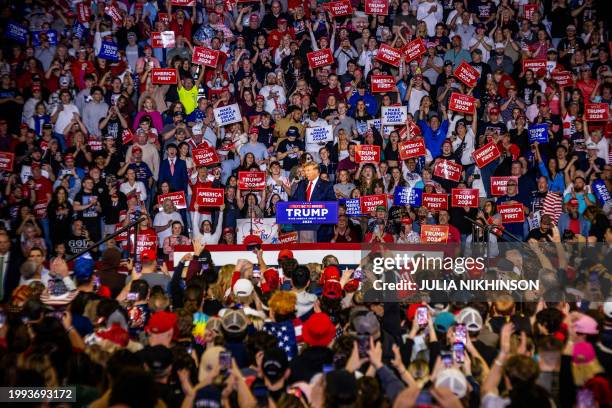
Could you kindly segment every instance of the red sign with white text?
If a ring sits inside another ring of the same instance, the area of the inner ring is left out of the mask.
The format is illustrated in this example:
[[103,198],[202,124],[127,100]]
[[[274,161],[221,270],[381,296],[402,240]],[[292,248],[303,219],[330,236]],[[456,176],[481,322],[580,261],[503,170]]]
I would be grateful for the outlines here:
[[151,72],[151,82],[154,84],[176,84],[178,79],[177,70],[173,68],[154,68]]
[[374,145],[360,145],[355,146],[355,163],[379,163],[381,155],[381,150],[380,146]]
[[448,194],[428,193],[423,193],[422,198],[422,206],[433,212],[437,212],[441,210],[448,210]]
[[529,20],[531,20],[533,13],[537,11],[538,9],[538,4],[526,4],[524,5],[523,6],[523,18]]
[[449,225],[421,225],[421,242],[434,243],[447,243],[448,239],[449,231]]
[[205,146],[207,147],[197,149],[193,149],[192,154],[193,160],[196,166],[208,166],[214,164],[219,163],[219,159],[214,148],[209,146]]
[[311,69],[315,69],[321,67],[331,65],[334,63],[334,58],[332,52],[329,48],[323,49],[307,53],[308,64]]
[[425,142],[423,138],[415,138],[417,139],[407,140],[398,144],[400,160],[404,160],[417,157],[424,156],[426,155],[426,149]]
[[77,16],[79,23],[84,24],[89,22],[92,14],[91,5],[89,4],[84,1],[79,3],[78,3],[76,7],[77,12]]
[[298,233],[297,231],[293,231],[291,232],[283,233],[278,235],[278,243],[280,244],[284,244],[297,243],[298,239]]
[[388,75],[374,75],[374,73],[371,77],[371,93],[391,92],[395,90],[396,86],[396,81],[394,76]]
[[417,38],[404,46],[401,51],[406,57],[406,62],[408,63],[426,53],[427,50],[423,41],[421,38]]
[[547,67],[547,63],[546,59],[525,59],[527,60],[523,60],[523,72],[524,72],[529,69],[533,71],[536,75],[539,75],[545,72]]
[[192,7],[193,6],[196,4],[195,0],[171,0],[171,4],[174,6]]
[[13,170],[15,154],[14,153],[6,152],[0,152],[0,171],[5,171],[10,172]]
[[506,194],[506,186],[509,181],[512,180],[518,185],[518,177],[514,176],[494,176],[490,178],[490,183],[491,195],[496,196],[502,196]]
[[465,61],[462,62],[457,68],[454,72],[454,76],[463,83],[469,88],[476,86],[479,79],[480,75],[479,71],[477,70]]
[[[153,250],[157,250],[158,245],[158,241],[156,233],[152,230],[151,232],[147,231],[138,234],[137,239],[136,249],[138,254],[140,254],[145,251]],[[133,234],[130,239],[133,243]]]
[[501,216],[503,223],[516,223],[525,221],[525,216],[523,206],[524,205],[519,203],[517,204],[499,204],[497,207],[497,211]]
[[106,7],[105,8],[104,10],[106,15],[110,16],[113,21],[113,23],[117,25],[121,25],[123,19],[120,12],[119,8],[114,5],[111,5]]
[[379,48],[375,58],[380,61],[387,63],[396,67],[399,67],[400,63],[401,55],[401,50],[389,46],[383,43]]
[[365,13],[371,15],[388,15],[389,11],[389,0],[366,0],[365,5]]
[[239,189],[244,190],[264,190],[266,183],[266,173],[262,171],[239,171],[238,174],[238,185]]
[[449,110],[464,114],[473,114],[475,110],[476,104],[476,98],[472,97],[471,96],[453,92],[449,100]]
[[500,157],[501,154],[497,146],[497,144],[492,141],[482,147],[472,152],[472,156],[475,160],[476,164],[479,168],[482,168],[491,162]]
[[170,21],[170,19],[168,15],[168,13],[158,13],[157,16],[158,16],[158,20],[166,26],[169,25]]
[[451,191],[451,207],[462,207],[479,208],[479,189],[463,188],[453,188]]
[[174,205],[178,209],[183,209],[187,208],[186,202],[185,191],[179,191],[177,192],[167,193],[158,195],[158,204],[162,204],[166,199],[170,199]]
[[326,3],[332,17],[337,17],[349,15],[353,15],[353,11],[351,3],[349,0],[342,0],[340,1]]
[[367,214],[375,211],[377,206],[383,206],[387,208],[387,194],[380,194],[378,195],[371,195],[360,197],[360,210],[362,214]]
[[196,203],[201,207],[218,207],[224,204],[224,189],[220,188],[201,188],[196,188]]
[[209,48],[202,46],[195,46],[193,50],[192,62],[195,64],[202,65],[210,67],[216,67],[219,59],[220,54],[220,50],[213,50]]
[[584,119],[587,121],[607,121],[609,117],[609,105],[606,103],[586,103],[585,108]]
[[553,80],[561,87],[566,87],[575,85],[574,84],[573,73],[569,71],[562,71],[558,72],[553,72],[552,75]]
[[434,170],[434,176],[443,178],[444,179],[456,182],[460,180],[461,175],[462,171],[462,165],[454,162],[442,159],[436,163]]
[[126,128],[128,129],[124,129],[122,133],[122,144],[125,145],[133,141],[134,139],[134,135],[130,128]]

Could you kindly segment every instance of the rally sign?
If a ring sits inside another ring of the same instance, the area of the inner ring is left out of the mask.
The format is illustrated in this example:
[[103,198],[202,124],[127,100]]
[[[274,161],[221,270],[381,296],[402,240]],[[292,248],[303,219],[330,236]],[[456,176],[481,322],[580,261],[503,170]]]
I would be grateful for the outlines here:
[[87,143],[90,148],[90,150],[95,151],[99,151],[103,150],[102,141],[103,140],[98,140],[96,136],[92,135],[89,135],[87,139]]
[[454,162],[443,159],[438,160],[434,168],[434,176],[443,178],[444,179],[457,182],[460,180],[462,169],[462,165]]
[[346,208],[346,213],[344,213],[348,216],[363,216],[365,215],[361,213],[360,200],[359,198],[353,198],[351,199],[341,199],[340,202],[345,204]]
[[364,145],[360,144],[360,145],[355,146],[355,163],[379,163],[381,156],[381,150],[380,146],[374,145]]
[[40,46],[40,35],[42,34],[46,34],[47,36],[48,41],[50,45],[55,46],[58,44],[58,35],[56,30],[45,30],[41,31],[38,31],[32,32],[32,42],[34,46]]
[[612,200],[611,194],[606,185],[604,180],[599,179],[591,183],[592,189],[597,198],[603,206],[604,205]]
[[213,164],[219,163],[219,159],[214,148],[209,146],[205,146],[207,147],[192,150],[192,155],[194,163],[198,166],[209,166]]
[[482,147],[472,152],[472,156],[475,160],[476,164],[479,168],[482,168],[493,161],[501,156],[501,153],[498,148],[496,143],[492,141]]
[[491,195],[496,196],[502,196],[506,194],[507,188],[507,183],[512,180],[518,185],[518,176],[494,176],[490,178],[490,185]]
[[529,139],[529,143],[532,144],[536,141],[541,144],[544,143],[548,143],[548,125],[549,124],[545,123],[529,126],[528,131]]
[[609,105],[606,103],[585,103],[585,110],[584,117],[586,121],[608,121],[609,115]]
[[552,75],[553,80],[561,87],[563,87],[574,86],[573,73],[569,71],[561,71],[559,72],[553,72]]
[[383,206],[387,208],[387,194],[380,194],[378,195],[372,195],[364,196],[360,197],[360,210],[362,214],[368,214],[376,210],[377,206]]
[[238,104],[234,104],[225,106],[214,109],[214,115],[216,122],[220,127],[223,126],[234,123],[241,122],[242,118],[240,110]]
[[192,63],[196,64],[215,68],[218,62],[220,54],[220,50],[213,50],[209,48],[202,46],[197,46],[193,48]]
[[298,232],[296,231],[290,231],[292,232],[283,233],[278,235],[278,243],[281,244],[286,244],[297,243],[298,241]]
[[383,125],[402,125],[406,123],[407,119],[407,106],[385,106],[381,108],[381,121]]
[[375,59],[394,66],[399,68],[401,57],[401,49],[394,48],[384,43],[380,45],[380,46],[376,55]]
[[118,7],[112,4],[108,6],[106,6],[104,10],[106,15],[110,16],[112,20],[115,25],[121,25],[123,19],[121,15],[120,11]]
[[152,48],[175,48],[175,35],[173,31],[164,31],[162,32],[151,32],[151,44]]
[[325,48],[316,51],[308,52],[307,57],[309,68],[314,69],[334,64],[334,58],[332,52],[329,48]]
[[428,193],[423,193],[422,198],[422,206],[427,208],[428,210],[433,212],[437,212],[441,210],[448,210],[448,194]]
[[405,206],[420,207],[422,203],[423,190],[408,186],[398,186],[395,187],[393,199],[394,201],[394,205]]
[[117,62],[119,59],[119,50],[118,46],[114,42],[108,41],[103,41],[99,52],[98,57],[104,59]]
[[158,20],[160,22],[165,26],[168,26],[170,22],[170,18],[168,14],[169,13],[163,13],[161,12],[157,14]]
[[157,203],[161,206],[166,199],[170,199],[176,208],[177,209],[183,209],[187,208],[186,202],[185,191],[177,191],[179,192],[174,192],[163,194],[158,195],[157,199]]
[[209,188],[198,187],[196,190],[196,203],[201,207],[218,207],[224,204],[224,189],[220,188]]
[[449,225],[426,225],[421,225],[421,242],[432,243],[447,243],[448,239],[449,229]]
[[451,95],[449,102],[449,109],[456,112],[464,114],[472,114],[475,112],[476,104],[476,98],[470,96],[454,92]]
[[536,75],[541,73],[546,72],[547,67],[547,63],[546,59],[526,59],[524,60],[523,61],[523,73],[527,70],[532,70]]
[[239,189],[244,190],[264,190],[266,183],[266,173],[263,171],[238,171],[238,185]]
[[177,6],[190,7],[194,6],[196,2],[195,0],[171,0],[171,4],[174,6]]
[[238,244],[242,244],[246,236],[253,235],[260,237],[264,244],[269,244],[278,243],[278,228],[275,218],[240,218],[236,220],[236,241]]
[[390,92],[395,90],[396,86],[396,81],[393,75],[374,75],[374,73],[371,77],[371,92],[374,93]]
[[123,130],[122,135],[122,144],[124,145],[128,144],[134,140],[134,135],[131,129],[127,128]]
[[83,2],[79,2],[76,6],[77,16],[79,23],[84,24],[89,22],[92,14],[91,8],[90,4],[87,4],[84,0]]
[[151,72],[151,80],[152,84],[176,84],[178,79],[177,70],[173,68],[153,68]]
[[331,125],[323,125],[325,126],[312,127],[306,128],[305,134],[305,138],[306,144],[316,144],[317,146],[321,143],[325,143],[333,141],[333,133]]
[[427,52],[427,50],[421,38],[417,38],[404,46],[400,51],[405,55],[407,63],[419,57]]
[[5,36],[10,39],[23,44],[27,43],[28,32],[27,28],[24,27],[16,23],[11,22],[7,24],[5,32]]
[[389,11],[389,0],[366,0],[365,5],[365,13],[371,15],[388,15]]
[[479,79],[480,75],[479,71],[473,67],[468,63],[466,61],[462,61],[461,63],[453,73],[455,77],[463,83],[469,88],[475,87]]
[[517,203],[519,204],[499,204],[496,209],[501,216],[503,223],[516,223],[525,221],[525,216],[523,208],[523,204]]
[[289,202],[279,201],[276,205],[276,220],[277,224],[336,224],[338,220],[338,201],[306,202]]
[[15,154],[14,153],[6,152],[0,152],[0,171],[12,172],[11,171],[13,170]]
[[352,3],[348,0],[342,0],[338,1],[332,2],[327,3],[328,10],[333,17],[337,17],[349,15],[353,15]]
[[521,7],[523,7],[523,18],[530,21],[533,15],[538,9],[539,5],[534,3],[532,4],[525,4]]
[[[136,248],[137,254],[141,254],[146,251],[157,250],[158,244],[157,240],[157,236],[155,232],[143,232],[138,234],[136,241]],[[133,241],[133,234],[130,238],[130,241]]]
[[408,140],[401,142],[398,146],[400,159],[403,160],[414,158],[426,155],[426,149],[425,142],[423,138],[415,138],[417,139]]
[[479,208],[479,190],[470,188],[453,188],[451,191],[451,207],[462,207]]

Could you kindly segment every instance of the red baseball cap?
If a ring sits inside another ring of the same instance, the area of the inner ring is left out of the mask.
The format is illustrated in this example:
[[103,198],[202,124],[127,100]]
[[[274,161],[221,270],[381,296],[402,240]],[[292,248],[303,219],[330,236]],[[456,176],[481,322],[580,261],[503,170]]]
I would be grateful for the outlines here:
[[258,128],[256,127],[251,127],[249,131],[249,134],[258,134],[259,132]]
[[500,113],[500,109],[497,107],[493,107],[489,109],[489,114],[498,114]]
[[320,279],[320,284],[323,284],[329,280],[334,280],[339,281],[341,276],[338,267],[334,265],[330,265],[325,268],[322,273]]
[[268,268],[263,274],[267,288],[269,291],[273,291],[277,289],[278,288],[280,283],[280,279],[279,274],[277,270],[273,268]]
[[142,262],[147,263],[151,262],[156,261],[157,257],[157,252],[153,249],[149,249],[144,251],[141,253],[141,258]]
[[137,145],[133,145],[132,149],[132,153],[135,153],[137,151],[142,152],[142,148],[141,147]]
[[292,251],[288,249],[283,249],[279,252],[278,257],[279,260],[284,259],[290,259],[294,258],[294,255]]
[[342,288],[340,282],[337,280],[327,280],[324,285],[323,290],[323,296],[332,299],[337,299],[342,297]]
[[177,318],[176,314],[170,312],[164,311],[160,311],[153,314],[150,318],[148,323],[145,328],[145,332],[153,334],[158,334],[167,332],[175,328],[177,323]]
[[257,95],[255,99],[256,100],[260,100],[265,101],[265,99],[263,95]]
[[257,244],[261,245],[263,243],[262,242],[261,238],[255,235],[249,235],[245,237],[244,236],[243,243],[245,245],[257,245]]

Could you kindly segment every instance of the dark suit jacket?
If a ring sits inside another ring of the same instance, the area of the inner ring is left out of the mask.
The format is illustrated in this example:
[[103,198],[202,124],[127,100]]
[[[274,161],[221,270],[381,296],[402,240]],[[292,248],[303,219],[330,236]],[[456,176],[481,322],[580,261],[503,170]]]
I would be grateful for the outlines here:
[[159,182],[160,184],[165,181],[169,183],[173,191],[186,191],[188,184],[188,176],[186,164],[184,160],[177,158],[175,159],[174,174],[175,175],[171,175],[170,168],[170,164],[169,159],[163,160],[160,165],[159,176]]
[[[337,198],[333,189],[332,183],[322,180],[319,178],[311,194],[311,201],[337,201]],[[324,224],[309,224],[305,225],[295,225],[297,230],[317,230],[317,242],[328,242],[332,235],[333,231],[332,225]],[[295,192],[291,197],[290,201],[299,201],[303,202],[308,201],[307,198],[306,191],[308,187],[308,180],[303,180],[299,182]]]
[[20,278],[20,269],[23,259],[18,249],[11,249],[9,257],[8,265],[6,265],[5,274],[2,276],[0,278],[3,279],[4,294],[2,299],[0,299],[0,303],[4,303],[8,302],[11,298],[12,292],[18,287]]

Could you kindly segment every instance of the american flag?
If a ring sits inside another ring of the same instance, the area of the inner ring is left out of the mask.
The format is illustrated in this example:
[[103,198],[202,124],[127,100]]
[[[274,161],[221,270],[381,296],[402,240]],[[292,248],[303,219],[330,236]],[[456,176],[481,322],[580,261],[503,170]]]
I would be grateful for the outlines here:
[[551,216],[553,224],[557,225],[560,216],[562,212],[562,198],[560,194],[553,192],[549,191],[546,196],[544,200],[544,207],[542,211],[543,214],[547,214]]
[[292,321],[279,322],[281,323],[271,322],[264,323],[264,331],[275,336],[278,342],[278,346],[285,351],[289,360],[291,360],[298,352],[296,336],[296,331]]

